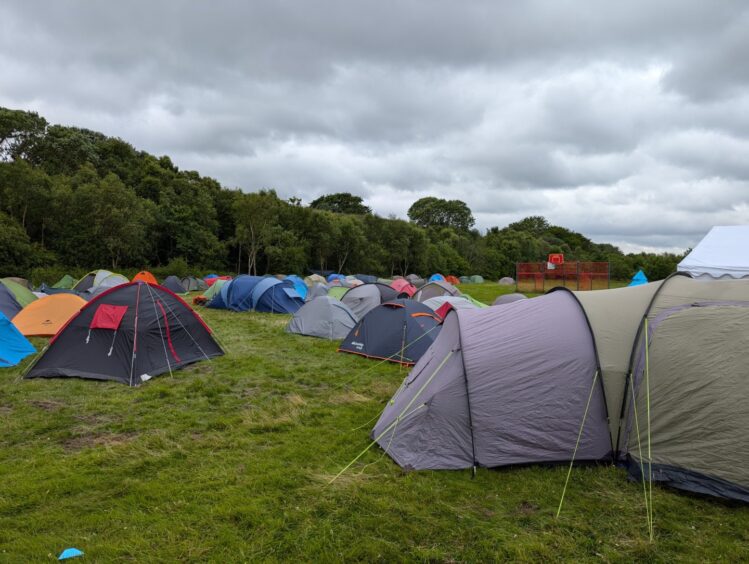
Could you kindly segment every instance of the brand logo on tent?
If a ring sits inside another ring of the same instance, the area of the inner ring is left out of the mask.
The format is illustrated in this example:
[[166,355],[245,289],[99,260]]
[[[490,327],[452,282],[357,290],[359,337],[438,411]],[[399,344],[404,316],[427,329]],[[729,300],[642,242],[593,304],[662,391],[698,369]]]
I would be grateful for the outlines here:
[[362,350],[364,346],[364,344],[359,342],[353,341],[352,340],[351,345],[356,348],[358,349],[356,350]]

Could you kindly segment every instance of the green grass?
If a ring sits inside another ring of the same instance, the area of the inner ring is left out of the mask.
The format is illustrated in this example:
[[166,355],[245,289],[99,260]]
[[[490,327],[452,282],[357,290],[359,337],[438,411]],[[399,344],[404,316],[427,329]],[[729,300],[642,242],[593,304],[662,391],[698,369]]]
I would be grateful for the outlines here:
[[[20,380],[21,368],[0,371],[0,562],[51,561],[66,546],[84,549],[88,562],[261,561],[489,561],[739,561],[749,554],[749,509],[657,488],[654,492],[656,540],[648,543],[641,485],[628,482],[623,471],[607,466],[574,469],[561,519],[553,518],[567,469],[535,467],[480,471],[472,481],[469,471],[405,472],[375,447],[331,486],[327,481],[369,444],[368,434],[375,418],[407,372],[401,368],[335,352],[335,343],[284,334],[285,317],[204,310],[203,314],[229,350],[227,356],[155,379],[134,390],[118,384],[76,380]],[[464,286],[475,298],[492,303],[498,285]]]

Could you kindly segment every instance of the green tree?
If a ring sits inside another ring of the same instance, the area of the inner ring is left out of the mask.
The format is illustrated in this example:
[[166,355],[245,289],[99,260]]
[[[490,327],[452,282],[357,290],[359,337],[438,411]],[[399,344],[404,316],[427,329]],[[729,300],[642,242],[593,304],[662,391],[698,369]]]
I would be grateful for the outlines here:
[[467,231],[474,225],[475,221],[471,211],[465,203],[459,200],[446,200],[433,197],[425,197],[414,202],[407,212],[411,221],[424,228],[437,227],[449,227],[461,231]]
[[243,252],[247,254],[247,270],[249,274],[257,275],[259,254],[271,240],[273,235],[272,229],[277,225],[279,210],[281,203],[274,190],[262,190],[257,193],[243,194],[234,202],[234,209],[236,226],[235,231],[235,240],[240,248],[240,257]]
[[371,214],[371,209],[363,204],[363,200],[361,197],[347,193],[334,193],[336,194],[325,195],[313,200],[310,204],[310,208],[338,213],[361,215]]
[[27,154],[44,135],[47,125],[47,121],[36,113],[9,109],[0,107],[0,161],[9,161],[27,157]]

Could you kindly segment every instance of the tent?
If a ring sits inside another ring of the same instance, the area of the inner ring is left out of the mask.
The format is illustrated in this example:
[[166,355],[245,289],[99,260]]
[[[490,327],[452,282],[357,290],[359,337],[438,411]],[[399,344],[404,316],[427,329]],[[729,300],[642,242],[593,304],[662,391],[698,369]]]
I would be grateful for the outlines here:
[[215,274],[208,274],[204,279],[204,281],[209,288],[211,286],[220,280],[225,281],[233,280],[231,276],[219,276]]
[[629,285],[630,286],[635,286],[648,283],[648,279],[642,270],[638,270],[638,271],[633,277]]
[[475,284],[481,284],[485,282],[484,278],[482,276],[478,275],[473,275],[471,276],[470,277],[470,283]]
[[172,292],[178,294],[183,294],[187,292],[181,281],[177,276],[172,275],[168,276],[161,285],[168,289]]
[[12,322],[0,311],[0,368],[3,368],[15,366],[27,356],[36,352],[34,347],[20,332]]
[[450,303],[453,309],[478,309],[479,307],[463,296],[451,296],[435,296],[424,301],[423,304],[436,312],[446,303]]
[[208,304],[209,308],[228,309],[238,312],[254,310],[259,312],[276,313],[294,313],[305,303],[293,287],[292,282],[279,280],[274,277],[261,277],[245,275],[240,275],[223,286],[220,291],[216,293]]
[[133,277],[132,281],[135,282],[140,281],[155,285],[159,283],[158,282],[154,275],[148,271],[141,271]]
[[65,324],[69,319],[88,303],[78,296],[73,294],[61,293],[40,298],[26,307],[12,319],[13,324],[19,329],[24,336],[54,336]]
[[512,286],[516,285],[515,281],[513,278],[509,277],[503,277],[498,281],[499,285],[508,286]]
[[351,287],[355,287],[364,284],[364,282],[363,282],[354,276],[346,276],[345,279],[346,284]]
[[363,318],[368,312],[384,302],[396,299],[400,293],[390,286],[378,283],[364,284],[348,290],[340,300],[348,306],[358,319]]
[[327,282],[326,278],[317,274],[312,274],[304,278],[305,284],[309,287],[311,287],[318,283],[326,284]]
[[181,279],[181,284],[187,292],[198,291],[205,291],[208,287],[204,281],[193,276],[188,276]]
[[119,285],[129,283],[128,279],[122,275],[105,270],[99,270],[90,272],[78,281],[72,289],[80,293],[85,292],[93,296],[101,292]]
[[505,294],[500,296],[495,299],[492,305],[495,306],[499,305],[503,305],[515,302],[521,300],[527,299],[527,296],[521,293],[511,293],[509,294]]
[[38,299],[31,290],[9,278],[0,279],[0,285],[2,285],[12,293],[18,303],[23,307],[28,305]]
[[75,377],[114,381],[136,386],[158,375],[171,372],[192,363],[224,354],[207,325],[182,299],[162,286],[135,282],[117,286],[101,294],[86,304],[50,342],[48,347],[35,363],[26,371],[25,378],[49,377]]
[[326,281],[330,283],[331,282],[335,280],[339,280],[343,281],[346,277],[344,275],[336,273],[332,273],[327,276]]
[[444,281],[437,281],[435,282],[430,282],[419,289],[413,297],[414,300],[422,302],[432,297],[448,295],[456,296],[461,295],[460,291],[452,285]]
[[[329,290],[328,286],[322,283],[316,283],[312,286],[311,286],[307,292],[306,301],[310,301],[317,297],[328,296]],[[345,293],[345,289],[341,288],[341,297]]]
[[293,285],[298,294],[299,294],[304,301],[307,297],[308,288],[303,279],[296,275],[293,274],[286,277],[285,280],[290,281]]
[[363,283],[374,283],[378,280],[376,276],[364,274],[356,274],[355,277]]
[[21,311],[24,307],[17,300],[12,292],[2,284],[0,284],[0,312],[7,318],[11,319]]
[[423,304],[407,299],[398,299],[379,305],[361,319],[341,343],[338,351],[356,354],[371,358],[377,358],[407,365],[414,364],[428,349],[439,333],[441,320],[433,311]]
[[418,289],[426,283],[425,279],[415,274],[410,274],[405,277],[405,278],[414,286]]
[[442,281],[446,280],[442,274],[436,273],[432,275],[429,277],[428,282]]
[[[679,274],[657,283],[593,292],[573,292],[562,287],[533,300],[521,300],[494,309],[451,311],[434,346],[412,370],[376,425],[373,436],[399,464],[413,468],[448,468],[570,461],[582,425],[576,460],[608,460],[612,457],[626,466],[634,479],[652,473],[652,479],[682,489],[749,502],[749,402],[736,399],[749,397],[749,381],[745,376],[744,352],[749,344],[749,280],[697,280]],[[652,414],[646,419],[648,402]]]
[[470,283],[470,277],[466,276],[461,276],[460,275],[459,280],[461,284],[465,284]]
[[339,340],[345,338],[357,322],[357,318],[349,308],[339,300],[328,296],[320,296],[308,302],[296,312],[286,327],[286,332],[304,335]]
[[[72,289],[59,288],[55,288],[42,283],[42,284],[35,293],[39,298],[44,297],[44,295],[65,294],[80,295],[79,293]],[[44,294],[40,296],[39,294]]]
[[330,286],[328,289],[328,295],[335,298],[340,300],[346,294],[349,289],[345,287],[341,286]]
[[28,290],[33,290],[33,286],[32,285],[27,279],[19,277],[8,277],[5,279],[15,283]]
[[417,288],[410,283],[405,279],[402,278],[394,280],[389,285],[398,292],[398,294],[402,296],[405,295],[410,298],[417,292]]
[[445,277],[445,281],[453,285],[457,285],[461,283],[459,279],[455,276],[453,275],[449,275]]
[[216,294],[220,293],[221,289],[228,281],[226,280],[219,280],[217,279],[214,284],[210,285],[201,295],[194,298],[192,303],[204,305],[210,302],[214,298]]
[[749,254],[747,250],[749,246],[749,224],[740,226],[715,226],[706,235],[678,265],[676,271],[690,274],[694,277],[717,278],[738,278],[749,277]]
[[70,275],[66,274],[52,286],[52,288],[59,289],[72,289],[74,286],[76,281]]

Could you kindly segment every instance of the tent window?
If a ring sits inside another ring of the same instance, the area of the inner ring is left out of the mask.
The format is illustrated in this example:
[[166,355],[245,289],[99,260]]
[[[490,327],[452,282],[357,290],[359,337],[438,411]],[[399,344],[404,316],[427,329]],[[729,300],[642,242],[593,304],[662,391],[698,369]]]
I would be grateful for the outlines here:
[[100,304],[96,311],[89,327],[91,329],[101,329],[118,330],[122,320],[128,309],[128,306],[122,306],[106,304]]

